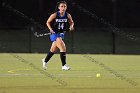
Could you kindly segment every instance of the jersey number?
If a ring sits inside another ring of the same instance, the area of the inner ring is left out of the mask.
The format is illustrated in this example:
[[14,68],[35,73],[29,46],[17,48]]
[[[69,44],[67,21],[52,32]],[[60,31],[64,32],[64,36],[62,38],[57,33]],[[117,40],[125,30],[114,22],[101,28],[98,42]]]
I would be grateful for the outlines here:
[[64,29],[64,23],[59,23],[58,27],[59,31],[60,29]]

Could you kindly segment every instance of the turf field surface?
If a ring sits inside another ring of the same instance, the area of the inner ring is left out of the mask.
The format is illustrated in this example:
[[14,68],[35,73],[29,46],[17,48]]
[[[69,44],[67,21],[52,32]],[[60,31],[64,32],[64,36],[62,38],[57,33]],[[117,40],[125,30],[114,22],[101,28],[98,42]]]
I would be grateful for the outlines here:
[[[84,54],[67,54],[67,63],[71,68],[71,70],[67,71],[62,71],[61,68],[61,62],[58,54],[54,55],[50,61],[47,70],[43,70],[42,67],[41,59],[45,57],[47,55],[45,54],[15,54],[1,53],[0,56],[0,93],[139,93],[140,91],[140,56],[138,55],[106,55]],[[98,73],[102,74],[101,75],[100,77],[96,77],[97,72]]]

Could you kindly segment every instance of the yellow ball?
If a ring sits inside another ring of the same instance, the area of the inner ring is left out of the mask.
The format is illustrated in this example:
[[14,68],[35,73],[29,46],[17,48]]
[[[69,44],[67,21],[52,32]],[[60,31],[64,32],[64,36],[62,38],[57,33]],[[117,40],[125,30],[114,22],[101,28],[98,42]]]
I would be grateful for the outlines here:
[[96,77],[101,77],[101,74],[98,73],[97,75],[96,73]]

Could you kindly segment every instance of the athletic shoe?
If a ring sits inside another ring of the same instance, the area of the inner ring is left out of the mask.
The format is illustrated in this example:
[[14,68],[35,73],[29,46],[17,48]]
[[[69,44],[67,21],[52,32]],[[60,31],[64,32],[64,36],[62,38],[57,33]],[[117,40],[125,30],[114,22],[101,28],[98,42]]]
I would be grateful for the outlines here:
[[43,58],[42,61],[43,65],[42,66],[45,71],[47,68],[47,63],[45,62],[45,58]]
[[63,65],[65,66],[62,66],[62,70],[70,70],[70,66],[69,68],[67,65]]

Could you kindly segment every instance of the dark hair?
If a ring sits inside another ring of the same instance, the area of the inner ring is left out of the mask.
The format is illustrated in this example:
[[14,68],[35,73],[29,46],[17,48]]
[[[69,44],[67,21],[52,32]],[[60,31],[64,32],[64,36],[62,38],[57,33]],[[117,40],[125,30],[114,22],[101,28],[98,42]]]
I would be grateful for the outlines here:
[[67,2],[65,1],[60,1],[58,2],[57,2],[55,10],[55,12],[59,10],[58,8],[60,5],[62,3],[67,5]]

